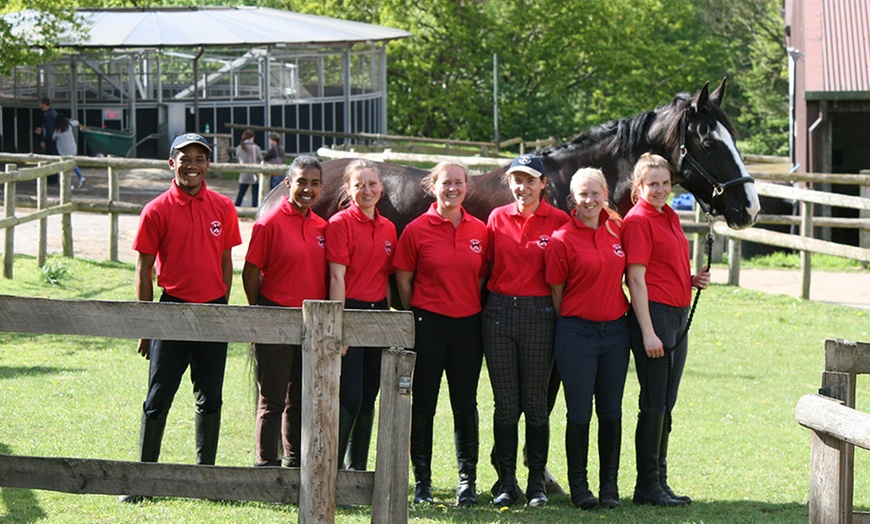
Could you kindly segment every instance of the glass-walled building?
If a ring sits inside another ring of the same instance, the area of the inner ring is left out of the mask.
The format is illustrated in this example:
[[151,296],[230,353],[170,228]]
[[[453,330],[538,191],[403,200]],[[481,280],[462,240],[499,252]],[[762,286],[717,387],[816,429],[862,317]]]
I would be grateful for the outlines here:
[[[34,68],[20,67],[0,80],[0,120],[3,151],[38,152],[40,139],[32,130],[41,125],[42,114],[37,102],[47,95],[57,110],[74,117],[90,130],[107,129],[128,140],[129,156],[164,158],[170,142],[178,133],[195,130],[217,139],[218,145],[237,144],[242,131],[235,126],[256,126],[347,133],[386,133],[386,41],[407,36],[406,32],[371,25],[263,8],[202,8],[196,9],[82,11],[99,21],[91,29],[89,40],[100,43],[109,38],[98,34],[101,29],[119,34],[118,26],[154,26],[152,46],[142,45],[141,40],[118,47],[76,46],[63,59]],[[238,31],[230,31],[231,37],[212,36],[209,42],[163,41],[159,23],[179,25],[179,14],[197,25],[197,39],[204,39],[211,33],[227,31],[227,20],[248,31],[255,29],[269,42],[256,45],[239,42]],[[336,139],[286,132],[283,141],[288,153],[312,152]],[[82,154],[100,153],[86,135],[79,143]],[[314,31],[324,42],[298,42]],[[258,134],[257,142],[266,147],[265,132]],[[284,23],[269,27],[276,17],[285,18]],[[272,34],[279,26],[281,34]]]

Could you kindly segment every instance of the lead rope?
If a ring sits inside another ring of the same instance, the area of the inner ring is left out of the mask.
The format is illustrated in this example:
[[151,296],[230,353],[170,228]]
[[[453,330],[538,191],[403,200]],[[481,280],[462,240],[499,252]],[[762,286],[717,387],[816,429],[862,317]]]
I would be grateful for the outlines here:
[[[685,340],[692,323],[693,318],[699,299],[702,289],[698,288],[696,291],[685,328],[672,347],[668,348],[665,348],[665,351],[670,353]],[[713,226],[712,219],[708,220],[709,230],[706,236],[706,267],[709,268],[711,263],[713,245],[715,238],[713,231]]]

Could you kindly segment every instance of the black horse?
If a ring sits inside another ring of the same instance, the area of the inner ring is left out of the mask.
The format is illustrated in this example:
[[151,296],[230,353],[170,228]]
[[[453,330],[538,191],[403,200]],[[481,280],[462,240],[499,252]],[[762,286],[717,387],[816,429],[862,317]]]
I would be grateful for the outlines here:
[[[760,208],[754,184],[735,146],[735,131],[721,107],[726,85],[725,79],[711,94],[708,83],[694,96],[685,93],[677,94],[669,104],[636,116],[606,123],[581,134],[569,142],[537,151],[545,163],[549,198],[553,204],[564,209],[569,207],[571,177],[579,167],[599,167],[607,178],[612,201],[623,216],[630,208],[630,180],[634,164],[643,153],[654,152],[669,160],[678,170],[673,182],[690,191],[711,214],[723,216],[730,227],[738,229],[753,225]],[[434,198],[425,194],[420,182],[428,171],[402,165],[380,163],[385,194],[377,206],[381,214],[395,223],[399,232],[412,220],[425,211]],[[511,202],[512,197],[504,178],[506,166],[472,178],[464,207],[471,214],[485,221],[493,208]],[[338,211],[342,173],[350,159],[323,162],[323,188],[319,199],[314,205],[314,211],[325,219]],[[282,184],[270,193],[260,207],[259,214],[274,206],[287,194]]]

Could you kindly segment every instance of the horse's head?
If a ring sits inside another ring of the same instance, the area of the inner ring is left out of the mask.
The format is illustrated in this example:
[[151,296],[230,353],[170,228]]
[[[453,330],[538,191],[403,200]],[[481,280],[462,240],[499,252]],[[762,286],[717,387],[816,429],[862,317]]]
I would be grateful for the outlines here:
[[740,229],[752,226],[755,222],[760,206],[754,183],[743,162],[735,144],[735,130],[721,109],[726,83],[724,78],[719,87],[709,94],[709,82],[694,97],[679,95],[663,112],[663,122],[668,127],[666,140],[671,151],[670,157],[677,170],[677,183],[693,193],[704,210],[713,215],[722,215],[731,228]]

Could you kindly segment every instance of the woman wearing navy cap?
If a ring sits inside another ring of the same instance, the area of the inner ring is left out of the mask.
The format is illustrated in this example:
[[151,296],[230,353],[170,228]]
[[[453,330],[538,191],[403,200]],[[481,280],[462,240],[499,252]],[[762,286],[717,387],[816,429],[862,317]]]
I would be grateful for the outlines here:
[[541,506],[548,503],[544,485],[544,470],[547,462],[549,438],[548,386],[553,365],[553,346],[555,315],[548,285],[544,275],[544,255],[553,231],[569,220],[566,213],[550,205],[544,198],[547,184],[543,162],[536,155],[523,155],[513,161],[507,171],[506,181],[516,202],[492,210],[487,223],[492,271],[487,287],[490,292],[482,317],[483,344],[495,402],[493,429],[495,444],[495,460],[499,473],[498,490],[492,503],[498,507],[507,507],[516,504],[521,494],[516,477],[518,438],[518,423],[521,412],[525,414],[525,437],[529,471],[526,496],[530,506]]
[[599,504],[589,488],[587,477],[588,447],[593,398],[598,419],[599,483],[600,506],[608,508],[618,507],[617,473],[619,465],[621,434],[621,406],[629,359],[629,339],[626,315],[629,305],[622,286],[626,260],[620,237],[621,219],[608,205],[608,189],[603,173],[596,168],[581,168],[572,176],[570,188],[575,204],[571,221],[556,231],[546,254],[546,274],[552,290],[553,303],[560,317],[557,325],[555,351],[557,366],[564,385],[567,413],[565,441],[569,483],[572,502],[577,508],[590,509]]
[[480,325],[480,291],[486,272],[487,231],[484,223],[465,212],[462,205],[467,193],[467,167],[457,162],[441,162],[422,183],[436,199],[428,211],[413,221],[403,230],[395,256],[396,282],[403,305],[414,312],[416,359],[412,403],[411,458],[416,481],[414,501],[432,503],[431,470],[433,426],[442,374],[446,372],[453,412],[455,447],[460,479],[457,491],[457,504],[464,506],[477,504],[476,469],[479,447],[477,389],[482,360]]
[[667,203],[671,190],[671,178],[675,171],[664,157],[646,152],[634,166],[631,195],[635,205],[625,216],[623,234],[627,256],[627,282],[631,297],[632,310],[629,316],[631,343],[640,387],[639,412],[636,435],[637,479],[633,500],[635,504],[648,504],[658,506],[684,506],[691,502],[690,497],[674,494],[667,482],[667,459],[671,417],[687,355],[687,340],[685,334],[692,287],[703,289],[708,286],[710,277],[708,268],[692,277],[689,262],[688,243],[676,214]]

